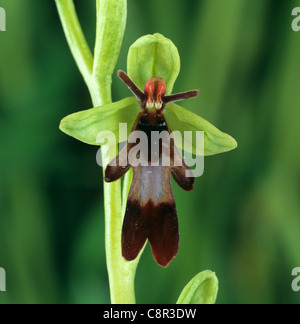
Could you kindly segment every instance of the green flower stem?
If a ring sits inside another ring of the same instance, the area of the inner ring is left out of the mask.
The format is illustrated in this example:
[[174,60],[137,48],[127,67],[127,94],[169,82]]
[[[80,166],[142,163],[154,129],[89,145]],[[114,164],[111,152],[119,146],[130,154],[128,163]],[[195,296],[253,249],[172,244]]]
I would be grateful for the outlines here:
[[[138,261],[128,262],[122,258],[121,249],[121,235],[123,219],[123,214],[121,202],[121,190],[120,181],[110,184],[104,182],[105,219],[106,255],[108,272],[110,285],[111,301],[114,304],[135,304],[134,281]],[[110,150],[106,145],[102,150],[103,157],[107,158],[110,154]]]
[[[111,86],[112,74],[116,64],[122,41],[125,29],[127,4],[126,0],[97,0],[97,18],[96,37],[94,59],[88,46],[80,26],[73,2],[72,0],[55,0],[66,37],[74,58],[82,75],[89,89],[94,106],[100,106],[111,103]],[[127,262],[122,258],[121,249],[121,235],[124,206],[122,209],[121,188],[121,180],[111,184],[104,182],[105,231],[106,252],[107,266],[110,284],[111,302],[128,304],[135,303],[134,281],[138,260],[131,262]],[[114,157],[114,148],[105,146],[102,149],[102,157],[103,165],[107,165]],[[125,181],[123,201],[128,192],[130,184],[129,174]]]

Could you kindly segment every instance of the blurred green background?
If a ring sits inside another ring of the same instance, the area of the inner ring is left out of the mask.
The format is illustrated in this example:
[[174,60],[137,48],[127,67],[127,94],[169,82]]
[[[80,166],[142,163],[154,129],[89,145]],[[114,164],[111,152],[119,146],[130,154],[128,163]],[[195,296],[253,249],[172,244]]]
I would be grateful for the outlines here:
[[[238,150],[205,159],[205,174],[196,181],[195,191],[187,193],[174,186],[179,217],[181,237],[179,255],[167,269],[160,268],[153,260],[149,245],[142,258],[137,272],[136,291],[137,303],[174,303],[189,280],[199,272],[208,269],[216,272],[220,281],[219,303],[300,303],[300,294],[291,291],[292,269],[300,266],[300,152],[299,148],[300,96],[299,86],[300,64],[300,33],[291,31],[292,9],[300,5],[300,1],[244,0],[128,0],[128,24],[117,69],[126,69],[126,59],[129,46],[139,37],[145,34],[159,32],[171,39],[178,46],[183,67],[173,92],[199,88],[202,92],[200,98],[182,105],[205,118],[238,141]],[[0,303],[109,303],[109,290],[105,263],[102,170],[96,163],[97,148],[83,144],[61,133],[57,126],[65,115],[92,107],[89,94],[73,60],[63,34],[54,1],[20,0],[1,0],[0,6],[5,8],[7,16],[7,31],[0,33],[0,264],[7,271],[7,293],[0,292]],[[92,49],[95,23],[95,0],[76,0],[75,4],[84,30]],[[114,101],[130,95],[123,84],[114,77],[113,90]]]

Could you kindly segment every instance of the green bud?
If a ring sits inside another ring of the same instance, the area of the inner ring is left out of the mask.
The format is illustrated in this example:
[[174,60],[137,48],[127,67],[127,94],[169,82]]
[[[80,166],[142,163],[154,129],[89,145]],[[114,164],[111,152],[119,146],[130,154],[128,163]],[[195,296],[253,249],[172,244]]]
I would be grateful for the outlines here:
[[176,304],[215,304],[217,298],[219,282],[214,272],[208,271],[204,271],[195,276],[187,285],[183,290]]
[[146,83],[151,77],[156,76],[163,78],[166,84],[166,94],[171,94],[173,89],[174,84],[178,76],[180,69],[180,57],[177,48],[172,41],[159,34],[155,34],[153,35],[147,35],[140,38],[130,47],[127,64],[128,74],[141,90],[143,90]]

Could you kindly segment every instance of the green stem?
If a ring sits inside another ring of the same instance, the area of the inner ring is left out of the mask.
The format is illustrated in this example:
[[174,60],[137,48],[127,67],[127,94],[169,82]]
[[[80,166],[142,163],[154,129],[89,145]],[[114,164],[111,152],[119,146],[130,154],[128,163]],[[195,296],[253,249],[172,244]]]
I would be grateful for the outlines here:
[[[89,89],[93,102],[94,106],[100,106],[111,103],[111,84],[112,76],[118,57],[125,29],[127,4],[127,0],[97,0],[97,18],[96,37],[94,59],[93,58],[81,29],[72,0],[55,0],[66,37],[75,60],[84,79]],[[121,180],[111,184],[104,182],[105,231],[106,252],[107,266],[110,284],[111,302],[124,304],[135,303],[134,280],[139,259],[132,262],[128,262],[123,259],[121,252],[121,235],[124,211],[124,203],[122,209],[121,188]],[[114,157],[114,149],[110,147],[103,147],[102,152],[102,157],[103,165],[107,165]],[[130,174],[125,178],[123,192],[123,201],[127,198],[130,185]]]
[[[111,300],[113,304],[135,304],[134,282],[137,263],[136,261],[132,262],[127,262],[122,258],[121,245],[121,235],[123,219],[123,215],[121,201],[121,190],[120,181],[110,184],[104,182],[105,221],[106,251],[107,266],[110,284]],[[102,151],[102,157],[107,159],[110,154],[110,150],[106,145]]]

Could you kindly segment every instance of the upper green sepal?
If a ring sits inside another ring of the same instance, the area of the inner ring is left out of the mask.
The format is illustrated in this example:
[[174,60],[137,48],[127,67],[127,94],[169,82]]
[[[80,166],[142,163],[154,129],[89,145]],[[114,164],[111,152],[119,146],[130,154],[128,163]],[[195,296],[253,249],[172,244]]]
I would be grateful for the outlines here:
[[147,35],[140,38],[130,47],[129,51],[127,64],[128,74],[140,89],[143,90],[145,85],[150,78],[156,76],[163,78],[166,84],[166,94],[171,94],[175,82],[180,71],[180,57],[177,48],[172,41],[157,33],[153,35]]
[[195,276],[186,286],[183,290],[176,304],[215,304],[217,298],[219,286],[218,277],[217,279],[216,274],[210,271],[204,271]]
[[[99,133],[105,131],[111,131],[116,136],[117,142],[121,142],[126,141],[137,116],[140,110],[138,102],[133,96],[114,103],[78,112],[65,117],[60,124],[60,130],[69,135],[85,143],[92,145],[101,145],[97,140]],[[119,138],[119,123],[127,123],[128,127],[128,133],[126,138]]]
[[193,136],[192,137],[192,142],[187,144],[183,147],[182,142],[177,141],[175,135],[175,142],[178,147],[184,149],[184,151],[197,155],[196,138],[196,131],[204,131],[204,156],[208,156],[217,154],[229,151],[235,149],[237,146],[237,142],[231,136],[227,134],[222,132],[210,123],[201,117],[176,104],[171,104],[166,107],[166,109],[164,113],[166,117],[169,126],[172,131],[179,131],[184,139],[184,131],[191,131]]

